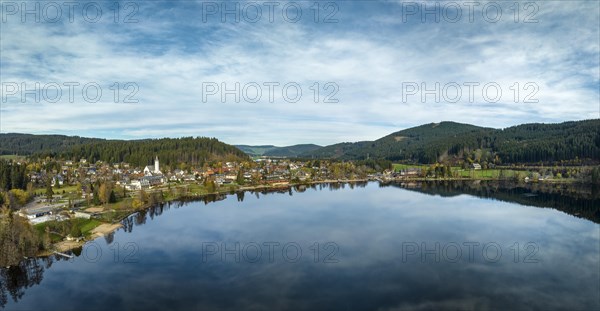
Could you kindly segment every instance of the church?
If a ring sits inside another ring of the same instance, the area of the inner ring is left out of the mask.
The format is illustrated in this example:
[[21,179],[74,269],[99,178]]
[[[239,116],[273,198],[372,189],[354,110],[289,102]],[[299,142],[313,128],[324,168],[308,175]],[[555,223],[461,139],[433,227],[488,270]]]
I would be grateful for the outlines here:
[[162,175],[162,172],[160,171],[159,164],[159,160],[157,155],[154,161],[154,166],[151,166],[149,165],[144,168],[144,175],[149,176],[155,176]]

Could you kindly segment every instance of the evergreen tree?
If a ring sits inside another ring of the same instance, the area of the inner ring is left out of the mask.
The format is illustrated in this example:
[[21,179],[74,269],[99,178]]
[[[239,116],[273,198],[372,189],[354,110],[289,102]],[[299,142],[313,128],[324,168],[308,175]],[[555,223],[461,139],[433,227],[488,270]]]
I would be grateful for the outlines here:
[[117,201],[116,196],[113,190],[111,190],[109,199],[109,203],[116,203]]
[[243,185],[245,182],[244,178],[244,174],[242,170],[240,169],[239,168],[236,180],[236,183],[239,185]]
[[45,191],[46,199],[50,202],[52,200],[54,193],[51,184],[51,179],[47,179],[46,186],[46,193]]

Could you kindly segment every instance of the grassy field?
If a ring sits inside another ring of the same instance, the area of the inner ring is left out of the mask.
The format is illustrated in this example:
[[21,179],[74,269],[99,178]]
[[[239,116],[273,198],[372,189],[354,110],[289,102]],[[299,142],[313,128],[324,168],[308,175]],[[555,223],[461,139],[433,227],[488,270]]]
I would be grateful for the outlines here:
[[[59,231],[59,228],[63,225],[62,222],[50,221],[33,226],[38,232],[41,235],[45,234],[47,226],[49,227],[51,232],[50,234],[50,238],[53,243],[60,241],[64,238],[60,235],[53,232]],[[81,231],[83,235],[87,235],[93,229],[103,223],[95,219],[74,218],[70,220],[72,226],[77,226]]]
[[428,165],[407,164],[392,164],[393,169],[396,173],[397,172],[404,169],[411,168],[416,168],[427,169]]
[[95,228],[101,224],[101,222],[97,220],[93,219],[76,219],[82,221],[78,223],[78,226],[80,226],[81,231],[84,235],[88,234],[91,230]]
[[26,158],[25,156],[13,155],[0,155],[0,159],[9,160],[24,160]]
[[[468,169],[464,169],[460,167],[452,167],[451,169],[455,176],[464,178],[487,179],[494,179],[502,177],[503,179],[507,178],[511,178],[515,176],[519,171],[509,169],[484,169],[478,170]],[[404,169],[411,168],[418,168],[423,170],[427,170],[430,166],[429,165],[407,164],[393,164],[393,169],[397,172]],[[520,171],[523,176],[526,176],[530,173],[527,171]]]

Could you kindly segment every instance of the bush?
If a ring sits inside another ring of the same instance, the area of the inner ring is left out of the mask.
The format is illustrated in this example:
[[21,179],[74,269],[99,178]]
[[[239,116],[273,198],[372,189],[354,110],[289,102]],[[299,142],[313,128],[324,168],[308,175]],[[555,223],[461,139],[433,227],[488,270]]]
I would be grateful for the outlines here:
[[71,228],[70,233],[71,237],[78,238],[76,237],[81,237],[82,235],[81,229],[76,225],[75,225]]
[[13,189],[9,191],[14,197],[18,205],[21,206],[25,205],[29,199],[29,195],[24,191],[20,189]]

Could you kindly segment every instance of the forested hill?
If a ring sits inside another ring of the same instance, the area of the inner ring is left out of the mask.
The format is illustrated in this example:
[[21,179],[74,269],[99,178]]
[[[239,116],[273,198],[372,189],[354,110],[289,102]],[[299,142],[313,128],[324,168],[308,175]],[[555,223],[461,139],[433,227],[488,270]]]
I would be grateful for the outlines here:
[[98,142],[74,147],[67,151],[61,153],[61,157],[75,159],[84,158],[92,161],[101,160],[113,163],[116,162],[126,162],[138,166],[143,166],[149,164],[155,156],[158,156],[161,164],[176,166],[182,163],[197,165],[210,161],[241,161],[250,159],[247,155],[235,147],[221,142],[215,138],[207,138],[201,137],[197,138],[189,137],[184,138],[171,138],[136,140],[131,141],[123,140],[117,140]]
[[87,138],[76,136],[54,135],[40,135],[11,133],[7,133],[5,134],[0,134],[0,155],[31,155],[37,153],[53,153],[65,151],[74,146],[103,141],[103,139]]
[[237,161],[249,159],[247,155],[235,147],[224,143],[214,138],[196,137],[151,139],[137,140],[110,140],[52,135],[6,134],[0,134],[0,144],[3,154],[10,154],[29,155],[35,157],[55,156],[66,159],[78,160],[84,158],[92,162],[100,160],[112,163],[119,162],[126,162],[136,166],[144,166],[152,162],[155,156],[159,157],[161,164],[170,165],[177,165],[184,163],[197,165],[209,161]]
[[431,123],[393,133],[377,140],[354,143],[343,143],[328,146],[300,155],[307,158],[370,159],[385,159],[395,161],[409,161],[423,163],[430,163],[451,159],[477,160],[500,163],[533,162],[546,162],[578,159],[587,159],[600,160],[600,119],[566,122],[558,124],[525,124],[502,129],[485,128],[467,124],[452,122]]

